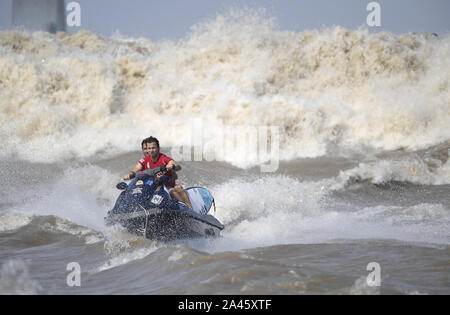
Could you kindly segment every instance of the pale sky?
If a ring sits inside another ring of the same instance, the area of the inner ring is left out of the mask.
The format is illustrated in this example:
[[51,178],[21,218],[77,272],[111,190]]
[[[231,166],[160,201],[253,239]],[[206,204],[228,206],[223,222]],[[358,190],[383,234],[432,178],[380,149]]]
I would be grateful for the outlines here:
[[[167,0],[163,1],[143,0],[77,0],[81,7],[81,27],[68,27],[67,30],[72,33],[82,29],[87,29],[102,36],[108,37],[118,31],[122,35],[130,37],[145,37],[155,40],[167,39],[171,40],[184,38],[190,32],[190,27],[201,21],[213,18],[219,13],[225,13],[230,8],[248,7],[253,8],[266,8],[268,16],[274,17],[282,30],[301,31],[307,29],[318,29],[335,25],[340,25],[349,29],[356,29],[361,26],[366,26],[372,31],[389,31],[395,33],[421,32],[436,33],[440,35],[450,32],[450,0],[377,0],[381,8],[381,27],[368,27],[366,23],[366,18],[369,13],[366,8],[370,0]],[[0,30],[11,29],[12,0],[0,0]],[[66,4],[72,1],[66,0]]]

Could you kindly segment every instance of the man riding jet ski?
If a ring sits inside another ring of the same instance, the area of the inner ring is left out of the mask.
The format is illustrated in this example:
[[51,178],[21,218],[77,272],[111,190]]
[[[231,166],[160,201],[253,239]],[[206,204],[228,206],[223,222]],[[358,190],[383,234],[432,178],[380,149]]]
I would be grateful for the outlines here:
[[138,173],[135,179],[128,184],[121,182],[116,186],[123,191],[119,196],[113,209],[109,211],[105,220],[106,225],[119,224],[124,227],[131,233],[151,239],[160,240],[170,240],[196,237],[213,236],[219,236],[220,232],[224,227],[218,220],[208,213],[215,200],[207,188],[197,187],[186,188],[186,192],[192,205],[192,209],[185,204],[172,198],[164,185],[170,178],[165,175],[166,167],[159,167]]

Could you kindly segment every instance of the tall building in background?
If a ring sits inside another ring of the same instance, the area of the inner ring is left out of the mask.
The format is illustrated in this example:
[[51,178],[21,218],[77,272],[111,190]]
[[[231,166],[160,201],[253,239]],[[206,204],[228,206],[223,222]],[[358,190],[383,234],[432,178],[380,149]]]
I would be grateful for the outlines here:
[[18,27],[30,31],[47,31],[51,33],[55,33],[59,31],[66,31],[66,26],[65,15],[64,0],[13,0],[12,21],[12,27],[14,28]]

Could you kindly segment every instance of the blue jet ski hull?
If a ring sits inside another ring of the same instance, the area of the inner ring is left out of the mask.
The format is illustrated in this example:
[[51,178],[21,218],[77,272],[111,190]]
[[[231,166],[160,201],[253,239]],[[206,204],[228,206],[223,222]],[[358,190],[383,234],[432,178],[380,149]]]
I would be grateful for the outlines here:
[[216,237],[220,235],[220,231],[225,227],[216,219],[210,215],[200,215],[191,210],[173,210],[154,208],[150,208],[152,209],[136,211],[129,213],[122,213],[114,214],[110,213],[105,219],[106,225],[111,225],[118,224],[127,229],[127,231],[135,235],[144,237],[152,240],[167,241],[182,239],[205,237]]
[[123,191],[119,196],[112,210],[108,212],[105,222],[107,226],[118,224],[126,228],[130,233],[152,239],[165,241],[178,239],[219,236],[221,231],[224,227],[217,219],[208,213],[214,203],[214,199],[209,191],[202,187],[190,187],[185,190],[192,205],[192,209],[178,202],[170,197],[169,193],[159,186],[163,183],[157,180],[153,175],[158,169],[142,172],[130,184],[120,183],[116,186]]

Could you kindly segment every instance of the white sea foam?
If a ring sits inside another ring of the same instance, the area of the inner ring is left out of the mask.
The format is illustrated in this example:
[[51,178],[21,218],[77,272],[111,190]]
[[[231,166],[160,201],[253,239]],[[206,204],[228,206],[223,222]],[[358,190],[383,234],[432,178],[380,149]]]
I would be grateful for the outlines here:
[[379,295],[380,293],[380,288],[376,286],[368,286],[367,283],[367,277],[365,276],[361,276],[361,277],[356,280],[355,280],[354,284],[351,288],[347,290],[343,290],[342,294],[359,295]]
[[96,242],[103,238],[97,233],[105,231],[104,218],[118,195],[117,191],[112,189],[118,177],[108,171],[97,166],[86,165],[75,168],[68,168],[55,182],[41,186],[30,192],[30,196],[21,203],[14,206],[16,212],[6,211],[0,218],[0,228],[16,228],[28,223],[33,215],[44,216],[51,215],[57,218],[56,222],[48,227],[55,230],[81,236],[89,243]]
[[[350,31],[339,27],[317,31],[292,32],[280,31],[275,22],[259,11],[235,10],[195,26],[189,36],[181,41],[156,43],[146,39],[102,38],[85,30],[74,34],[23,33],[16,31],[0,32],[0,142],[3,156],[17,155],[28,160],[49,162],[136,150],[143,138],[151,134],[158,137],[164,146],[192,145],[194,140],[190,131],[192,118],[203,119],[204,141],[220,142],[211,138],[220,124],[235,126],[280,126],[280,160],[321,156],[332,152],[340,154],[355,152],[369,153],[402,148],[408,150],[422,149],[447,141],[450,137],[450,94],[449,90],[450,56],[450,37],[437,38],[425,35],[396,35],[384,32],[372,34],[365,30]],[[218,159],[242,166],[237,156],[248,149],[244,143],[230,146]],[[24,145],[33,154],[23,155],[21,149]]]
[[24,213],[16,210],[7,210],[9,211],[4,211],[0,212],[0,232],[6,231],[13,230],[17,229],[30,223],[33,215],[28,213]]
[[340,172],[338,176],[329,180],[329,187],[334,190],[340,190],[355,182],[369,182],[373,184],[382,184],[395,181],[426,185],[441,185],[450,184],[450,161],[445,159],[443,164],[440,160],[433,159],[432,161],[416,156],[409,156],[396,159],[378,159],[368,162],[361,162],[357,167],[346,170]]
[[127,251],[120,254],[109,259],[103,264],[97,268],[95,272],[101,272],[107,270],[138,260],[142,259],[150,255],[154,252],[159,248],[154,242],[150,247],[143,247],[136,249],[132,251]]
[[218,248],[246,248],[279,244],[290,244],[294,243],[307,244],[334,242],[338,240],[386,239],[427,244],[450,245],[450,209],[446,205],[435,203],[419,203],[413,206],[401,206],[381,205],[373,207],[359,208],[355,205],[348,204],[344,210],[338,208],[334,202],[330,202],[326,197],[330,190],[325,186],[319,187],[324,182],[300,182],[294,179],[279,176],[253,181],[231,181],[212,188],[217,204],[217,218],[227,226],[222,233],[225,239],[217,242]]

